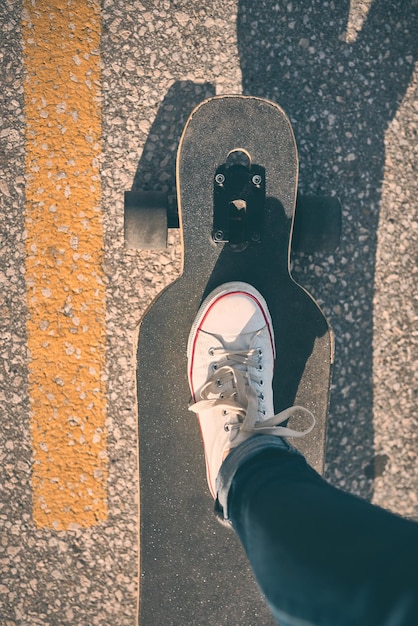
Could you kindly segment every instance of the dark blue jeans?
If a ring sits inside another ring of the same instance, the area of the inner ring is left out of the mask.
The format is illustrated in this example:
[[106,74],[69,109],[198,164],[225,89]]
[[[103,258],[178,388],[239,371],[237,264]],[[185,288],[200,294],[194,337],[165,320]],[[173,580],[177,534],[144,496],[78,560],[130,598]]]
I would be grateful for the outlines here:
[[269,436],[255,436],[237,447],[224,461],[218,477],[218,514],[229,520],[242,542],[259,585],[281,626],[418,626],[418,523],[406,520],[332,486],[324,480],[308,465],[303,457],[281,439]]

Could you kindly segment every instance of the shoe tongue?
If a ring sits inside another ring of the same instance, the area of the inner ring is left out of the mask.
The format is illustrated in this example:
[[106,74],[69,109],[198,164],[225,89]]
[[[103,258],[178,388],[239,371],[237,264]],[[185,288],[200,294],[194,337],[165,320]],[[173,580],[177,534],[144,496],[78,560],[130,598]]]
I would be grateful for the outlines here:
[[249,350],[253,347],[254,331],[249,333],[242,333],[237,336],[228,335],[222,337],[223,346],[227,352],[232,352],[244,350]]

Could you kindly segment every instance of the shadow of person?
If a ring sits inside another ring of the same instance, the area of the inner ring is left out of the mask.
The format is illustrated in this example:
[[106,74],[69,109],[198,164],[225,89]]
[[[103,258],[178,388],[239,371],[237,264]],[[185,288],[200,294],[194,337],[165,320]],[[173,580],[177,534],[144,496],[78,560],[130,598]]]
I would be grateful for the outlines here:
[[331,401],[328,447],[328,479],[336,481],[336,476],[345,476],[340,485],[365,497],[372,497],[373,482],[366,480],[373,462],[373,297],[378,219],[385,158],[384,133],[398,109],[411,77],[417,53],[417,15],[411,0],[395,4],[388,0],[375,0],[355,41],[347,43],[345,34],[349,12],[349,1],[300,0],[293,2],[239,0],[237,30],[244,94],[258,95],[278,102],[291,118],[298,145],[300,161],[300,187],[302,192],[325,193],[333,190],[340,196],[344,210],[342,243],[337,256],[327,260],[321,281],[308,276],[309,257],[297,262],[295,276],[319,299],[336,303],[331,316],[337,347]]

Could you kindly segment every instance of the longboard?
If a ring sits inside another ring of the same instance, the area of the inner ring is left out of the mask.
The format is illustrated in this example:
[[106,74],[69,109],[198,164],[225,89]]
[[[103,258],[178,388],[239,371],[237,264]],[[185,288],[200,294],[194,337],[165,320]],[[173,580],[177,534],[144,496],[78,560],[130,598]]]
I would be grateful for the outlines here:
[[[139,626],[192,624],[202,626],[276,624],[255,582],[240,542],[233,532],[223,528],[213,516],[213,501],[206,484],[204,456],[197,419],[188,409],[190,394],[187,378],[186,348],[190,329],[201,302],[216,286],[229,281],[243,281],[254,285],[266,300],[273,320],[277,355],[273,387],[276,412],[295,404],[306,406],[316,417],[316,427],[306,437],[294,442],[317,471],[323,471],[327,413],[333,352],[332,330],[317,303],[291,276],[289,260],[298,183],[298,154],[290,121],[279,105],[256,97],[225,96],[212,98],[200,104],[190,115],[179,144],[177,160],[177,198],[183,250],[183,264],[180,278],[159,295],[142,320],[139,334],[137,380],[139,416],[140,500],[140,591]],[[238,174],[229,181],[230,171]]]

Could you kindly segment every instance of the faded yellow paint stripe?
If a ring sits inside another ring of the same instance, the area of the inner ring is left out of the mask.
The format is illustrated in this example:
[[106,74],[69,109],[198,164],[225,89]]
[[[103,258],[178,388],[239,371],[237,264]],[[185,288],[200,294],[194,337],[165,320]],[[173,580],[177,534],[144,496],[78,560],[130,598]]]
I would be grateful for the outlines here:
[[100,0],[24,0],[22,18],[25,78],[26,156],[26,253],[27,300],[28,306],[29,388],[31,407],[31,431],[34,459],[32,478],[34,519],[37,526],[67,529],[76,524],[86,527],[96,524],[107,517],[107,463],[105,426],[106,402],[104,377],[105,365],[105,284],[103,272],[103,233],[99,163],[101,147],[100,60]]

